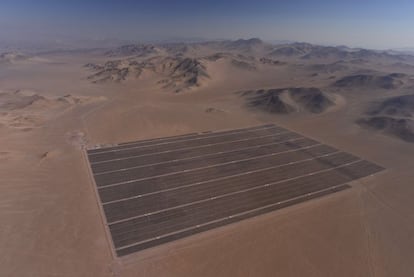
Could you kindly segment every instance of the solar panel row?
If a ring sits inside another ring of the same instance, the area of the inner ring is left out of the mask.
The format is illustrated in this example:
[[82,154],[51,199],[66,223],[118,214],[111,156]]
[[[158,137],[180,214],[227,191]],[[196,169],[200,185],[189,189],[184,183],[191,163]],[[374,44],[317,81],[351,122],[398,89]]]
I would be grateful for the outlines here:
[[251,128],[194,134],[127,143],[107,148],[89,150],[88,154],[101,202],[116,250],[119,256],[131,253],[169,241],[223,225],[347,188],[346,183],[381,171],[381,167],[354,156],[277,126],[268,124]]

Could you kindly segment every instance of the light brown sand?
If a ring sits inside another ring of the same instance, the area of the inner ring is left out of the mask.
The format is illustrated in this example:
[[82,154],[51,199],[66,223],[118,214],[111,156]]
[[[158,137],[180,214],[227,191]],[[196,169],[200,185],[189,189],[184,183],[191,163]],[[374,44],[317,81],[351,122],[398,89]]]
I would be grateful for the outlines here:
[[[250,276],[413,276],[414,230],[413,200],[414,196],[413,145],[392,138],[362,130],[353,123],[363,109],[365,103],[379,92],[354,91],[342,96],[346,99],[340,107],[322,115],[305,115],[275,116],[247,109],[242,98],[234,91],[258,88],[318,85],[324,86],[330,82],[323,77],[313,80],[299,72],[295,74],[287,69],[277,68],[257,74],[234,70],[232,74],[222,66],[208,69],[216,76],[205,87],[178,95],[159,90],[151,79],[119,84],[94,85],[84,79],[88,74],[80,67],[87,62],[84,57],[53,56],[46,57],[56,63],[15,64],[0,68],[0,90],[28,89],[51,99],[69,94],[75,97],[105,97],[105,100],[77,103],[54,112],[54,106],[50,103],[40,109],[30,107],[24,111],[14,110],[14,114],[27,113],[41,116],[34,127],[29,124],[23,128],[15,128],[1,118],[0,181],[0,276]],[[106,144],[199,131],[237,128],[269,122],[276,123],[377,163],[387,168],[386,172],[358,181],[350,190],[197,235],[119,259],[113,259],[81,146],[86,145]],[[223,112],[206,112],[210,107]]]

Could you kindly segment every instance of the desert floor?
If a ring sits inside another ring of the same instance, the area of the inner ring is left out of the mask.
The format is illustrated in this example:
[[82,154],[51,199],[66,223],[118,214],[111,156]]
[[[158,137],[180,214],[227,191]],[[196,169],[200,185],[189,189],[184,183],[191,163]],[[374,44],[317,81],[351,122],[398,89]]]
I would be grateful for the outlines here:
[[[344,102],[332,111],[318,115],[301,115],[277,116],[249,109],[236,91],[263,87],[318,84],[325,85],[323,79],[310,81],[300,75],[292,76],[278,71],[253,76],[237,71],[232,73],[216,71],[217,77],[207,86],[198,90],[176,94],[161,90],[150,79],[124,82],[120,84],[93,84],[86,79],[87,74],[82,68],[89,57],[58,54],[50,54],[45,62],[22,62],[0,68],[0,90],[4,92],[20,91],[55,99],[69,94],[78,101],[63,104],[50,100],[20,108],[14,108],[2,113],[0,125],[1,148],[0,153],[0,250],[0,276],[275,276],[414,276],[414,265],[412,261],[414,250],[414,170],[414,146],[408,143],[360,128],[354,123],[369,96],[376,92],[356,92],[341,96]],[[229,129],[269,123],[274,123],[384,166],[385,171],[354,183],[352,189],[170,243],[119,259],[113,257],[82,147],[181,134],[198,131]]]

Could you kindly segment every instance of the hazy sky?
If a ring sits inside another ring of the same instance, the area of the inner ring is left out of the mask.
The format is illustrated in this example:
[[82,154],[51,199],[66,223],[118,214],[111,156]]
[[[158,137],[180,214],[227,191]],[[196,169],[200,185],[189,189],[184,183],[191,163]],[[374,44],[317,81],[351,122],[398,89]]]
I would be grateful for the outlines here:
[[113,38],[143,41],[176,38],[202,38],[211,39],[260,37],[265,40],[291,40],[325,44],[340,44],[373,48],[414,47],[414,0],[264,0],[182,0],[178,1],[170,0],[8,0],[0,0],[0,40],[11,40],[34,41],[50,39],[94,39]]

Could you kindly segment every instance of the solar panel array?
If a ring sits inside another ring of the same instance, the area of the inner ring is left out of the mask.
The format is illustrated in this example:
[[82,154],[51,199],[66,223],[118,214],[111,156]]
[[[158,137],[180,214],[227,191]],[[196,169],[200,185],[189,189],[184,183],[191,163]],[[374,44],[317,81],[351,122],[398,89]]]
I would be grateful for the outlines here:
[[218,132],[196,133],[179,136],[124,143],[116,146],[97,149],[89,149],[87,153],[101,203],[117,255],[121,256],[214,228],[348,188],[347,183],[383,170],[380,166],[280,127],[270,124],[255,127]]

